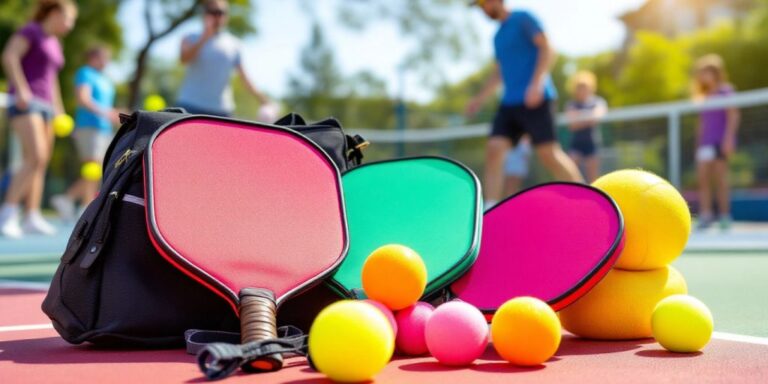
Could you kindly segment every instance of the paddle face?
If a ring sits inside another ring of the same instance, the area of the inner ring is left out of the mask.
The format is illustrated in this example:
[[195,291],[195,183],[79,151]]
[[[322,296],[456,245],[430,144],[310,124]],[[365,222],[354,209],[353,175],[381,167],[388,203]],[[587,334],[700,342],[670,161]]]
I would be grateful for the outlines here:
[[428,278],[425,296],[432,294],[457,278],[472,264],[477,256],[481,223],[480,186],[476,177],[468,168],[451,160],[435,157],[421,157],[364,164],[344,174],[342,178],[345,196],[350,235],[350,248],[347,257],[329,281],[330,286],[346,297],[359,297],[362,292],[361,272],[363,264],[371,252],[383,245],[395,243],[410,247],[420,254],[427,268]]
[[158,132],[150,143],[145,161],[147,207],[151,236],[166,258],[183,271],[221,295],[237,310],[239,292],[246,288],[262,288],[273,292],[277,303],[328,274],[338,266],[347,250],[347,232],[338,171],[325,153],[301,135],[287,129],[205,117],[190,118],[174,123]]
[[615,202],[602,191],[587,185],[567,183],[549,183],[520,192],[487,211],[484,216],[481,250],[473,267],[450,287],[451,292],[460,299],[476,306],[487,314],[491,314],[504,302],[517,296],[532,296],[547,302],[556,310],[562,309],[583,295],[605,275],[617,259],[623,246],[623,219]]

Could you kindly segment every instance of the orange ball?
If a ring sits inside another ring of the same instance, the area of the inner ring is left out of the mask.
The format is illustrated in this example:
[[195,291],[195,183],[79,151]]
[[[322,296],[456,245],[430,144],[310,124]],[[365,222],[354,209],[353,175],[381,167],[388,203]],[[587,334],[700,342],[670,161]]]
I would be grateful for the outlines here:
[[559,347],[561,339],[561,327],[558,317],[549,305],[538,299],[531,297],[517,297],[506,302],[495,312],[491,326],[491,332],[494,348],[503,359],[514,364],[524,366],[534,366],[544,363],[552,357]]
[[427,269],[419,254],[404,245],[390,244],[378,248],[369,255],[362,268],[362,285],[367,297],[383,304],[394,311],[406,308],[416,303],[423,294],[427,283]]

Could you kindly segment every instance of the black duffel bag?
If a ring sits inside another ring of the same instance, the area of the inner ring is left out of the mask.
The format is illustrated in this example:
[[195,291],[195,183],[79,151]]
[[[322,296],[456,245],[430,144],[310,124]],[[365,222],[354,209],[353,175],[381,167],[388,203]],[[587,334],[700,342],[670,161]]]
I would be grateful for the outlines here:
[[[184,332],[189,329],[202,329],[238,332],[239,320],[225,301],[175,268],[157,253],[148,236],[144,203],[143,154],[153,133],[164,125],[189,115],[178,109],[170,109],[160,112],[139,112],[121,116],[122,123],[106,154],[103,166],[104,176],[99,195],[87,208],[76,224],[42,306],[58,333],[68,342],[78,344],[87,341],[101,346],[140,347],[178,347],[184,345]],[[305,124],[299,115],[291,114],[276,122],[299,131],[322,147],[342,171],[358,165],[362,159],[361,149],[367,144],[360,136],[347,136],[336,119],[328,119],[315,124]],[[317,312],[337,297],[322,284],[282,305],[278,322],[282,324],[292,324],[306,330]]]

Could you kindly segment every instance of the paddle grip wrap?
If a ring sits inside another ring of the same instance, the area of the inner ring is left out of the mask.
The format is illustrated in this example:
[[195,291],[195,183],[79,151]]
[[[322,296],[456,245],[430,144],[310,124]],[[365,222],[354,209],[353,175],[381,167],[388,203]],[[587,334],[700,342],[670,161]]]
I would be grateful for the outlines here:
[[[265,289],[245,288],[240,293],[240,308],[239,308],[241,328],[241,343],[244,344],[277,338],[276,315],[276,303],[274,294],[270,291]],[[242,369],[247,372],[266,372],[275,371],[281,369],[283,365],[283,357],[280,353],[275,353],[259,357],[242,366]]]

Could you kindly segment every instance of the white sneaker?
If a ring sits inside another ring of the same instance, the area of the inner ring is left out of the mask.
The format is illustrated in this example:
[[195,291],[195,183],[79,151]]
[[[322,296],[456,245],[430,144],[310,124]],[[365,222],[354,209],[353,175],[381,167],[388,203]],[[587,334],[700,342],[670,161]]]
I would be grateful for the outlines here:
[[55,195],[51,197],[50,202],[52,206],[58,213],[62,220],[69,222],[75,220],[75,205],[73,201],[66,195]]
[[24,235],[19,223],[19,210],[18,206],[4,205],[0,209],[0,234],[10,238],[20,238]]
[[24,233],[31,234],[40,234],[49,236],[57,234],[56,228],[46,221],[39,212],[35,212],[27,215],[27,216],[22,224],[22,229]]

